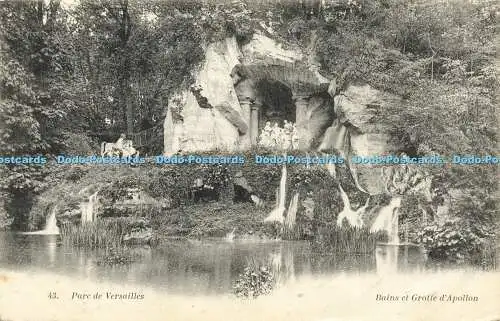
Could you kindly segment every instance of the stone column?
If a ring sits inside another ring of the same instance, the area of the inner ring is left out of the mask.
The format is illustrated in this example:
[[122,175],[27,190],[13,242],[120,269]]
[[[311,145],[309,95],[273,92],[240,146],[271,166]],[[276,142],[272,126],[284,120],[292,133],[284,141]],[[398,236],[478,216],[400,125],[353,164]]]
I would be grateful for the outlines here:
[[254,102],[251,106],[251,110],[250,125],[249,127],[250,131],[251,144],[252,146],[256,146],[258,141],[259,119],[259,110],[261,106],[258,102]]
[[240,137],[240,144],[243,149],[245,149],[250,148],[252,144],[251,135],[251,115],[252,101],[248,99],[245,99],[240,101],[241,111],[242,109],[242,115],[241,115],[243,119],[247,125],[248,129],[246,133]]
[[242,75],[238,72],[234,72],[232,75],[235,91],[241,106],[242,116],[243,120],[247,123],[248,131],[244,135],[240,136],[240,148],[245,149],[250,148],[254,143],[252,131],[253,126],[252,123],[252,106],[255,100],[256,95],[255,88],[255,84],[253,80]]
[[308,126],[308,118],[309,120],[308,112],[308,108],[310,96],[308,95],[294,95],[293,99],[296,109],[296,123],[297,131],[299,142],[299,150],[308,150],[312,142],[312,138],[309,133]]

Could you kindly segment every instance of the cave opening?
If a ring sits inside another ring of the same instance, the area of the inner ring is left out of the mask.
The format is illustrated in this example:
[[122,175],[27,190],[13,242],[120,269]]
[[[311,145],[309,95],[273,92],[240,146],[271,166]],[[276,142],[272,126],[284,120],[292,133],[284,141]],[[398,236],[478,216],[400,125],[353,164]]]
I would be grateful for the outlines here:
[[262,106],[261,106],[259,114],[259,133],[268,121],[272,124],[276,123],[281,127],[283,127],[285,120],[289,122],[295,123],[296,119],[296,109],[292,97],[292,92],[289,87],[278,81],[269,80],[265,79],[258,82],[257,86],[257,90],[261,99]]

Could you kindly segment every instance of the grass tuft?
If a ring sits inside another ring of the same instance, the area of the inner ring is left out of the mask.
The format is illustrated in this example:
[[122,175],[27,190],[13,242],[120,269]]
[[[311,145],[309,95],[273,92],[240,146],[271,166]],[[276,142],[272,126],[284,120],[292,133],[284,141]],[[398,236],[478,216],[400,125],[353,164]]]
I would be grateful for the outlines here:
[[117,248],[123,246],[123,237],[129,232],[130,226],[124,219],[115,219],[111,220],[98,220],[94,222],[87,223],[80,225],[67,224],[62,226],[60,230],[63,241],[76,246],[82,246],[90,248]]
[[372,254],[375,250],[377,242],[384,238],[384,233],[382,232],[373,233],[366,227],[353,227],[349,225],[344,225],[340,227],[333,225],[327,226],[319,227],[312,243],[314,251],[327,252],[361,254]]

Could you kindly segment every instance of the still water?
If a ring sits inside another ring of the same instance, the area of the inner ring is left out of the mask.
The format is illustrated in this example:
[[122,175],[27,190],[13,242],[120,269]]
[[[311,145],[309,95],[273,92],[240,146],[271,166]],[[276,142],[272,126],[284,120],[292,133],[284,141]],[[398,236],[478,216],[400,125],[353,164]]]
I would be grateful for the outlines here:
[[394,272],[402,269],[416,269],[422,266],[421,255],[415,251],[379,246],[373,255],[347,255],[343,256],[321,255],[312,252],[309,243],[277,241],[271,242],[229,242],[222,240],[205,240],[201,241],[183,240],[174,240],[166,242],[155,248],[143,247],[130,249],[136,259],[132,264],[108,266],[98,264],[104,253],[98,250],[91,250],[73,247],[62,243],[58,235],[27,235],[11,233],[0,233],[0,268],[32,272],[52,272],[80,279],[150,287],[171,293],[188,294],[222,294],[230,292],[233,284],[249,262],[264,263],[270,265],[279,283],[284,284],[304,277],[332,275],[342,273],[369,273]]

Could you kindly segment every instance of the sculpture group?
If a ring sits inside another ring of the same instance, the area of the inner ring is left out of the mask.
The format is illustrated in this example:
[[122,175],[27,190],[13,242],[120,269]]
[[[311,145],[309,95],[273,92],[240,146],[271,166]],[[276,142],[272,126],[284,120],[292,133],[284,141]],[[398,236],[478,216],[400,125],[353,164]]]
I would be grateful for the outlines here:
[[139,151],[134,148],[132,140],[126,140],[126,135],[122,134],[118,140],[114,143],[104,142],[101,143],[101,157],[108,156],[119,156],[123,157],[134,156],[139,156]]

